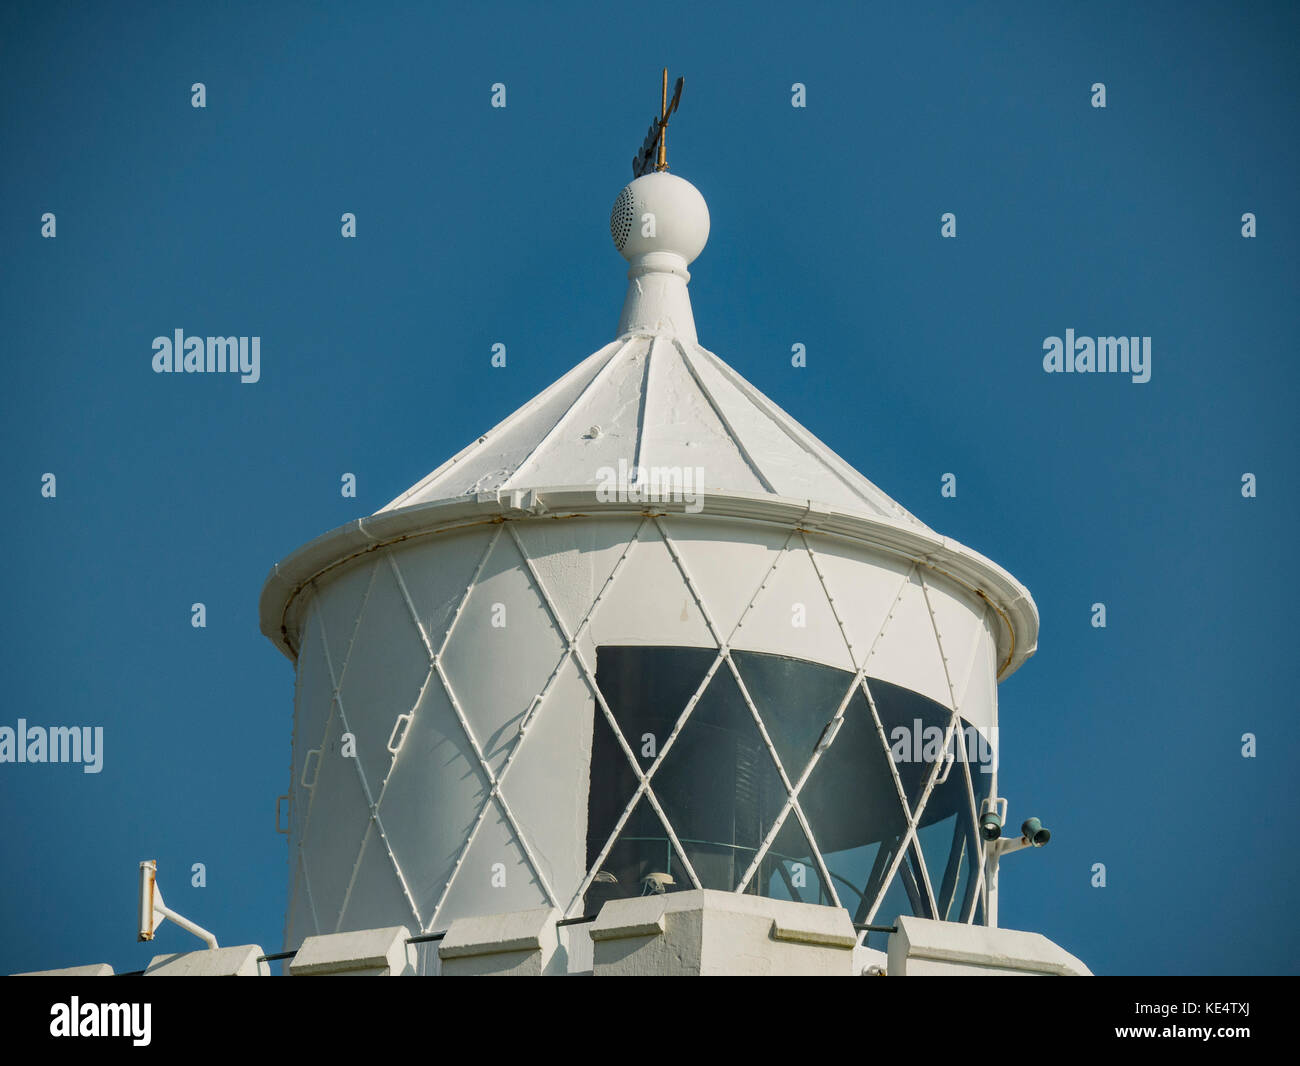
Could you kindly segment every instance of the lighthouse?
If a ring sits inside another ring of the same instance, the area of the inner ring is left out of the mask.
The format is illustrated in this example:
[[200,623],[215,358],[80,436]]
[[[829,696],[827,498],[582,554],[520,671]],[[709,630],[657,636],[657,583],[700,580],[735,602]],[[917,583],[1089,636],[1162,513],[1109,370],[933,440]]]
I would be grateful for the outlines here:
[[[440,973],[469,957],[537,955],[537,972],[667,972],[656,938],[686,937],[702,972],[816,972],[827,950],[853,970],[903,972],[909,958],[975,959],[983,951],[1014,973],[1016,949],[992,946],[1004,802],[998,794],[998,685],[1035,652],[1039,618],[1028,589],[991,560],[927,527],[700,342],[689,292],[690,270],[707,246],[711,218],[702,192],[666,166],[667,84],[663,107],[630,182],[614,199],[609,234],[627,265],[627,291],[612,339],[377,512],[316,538],[274,566],[260,596],[261,630],[296,668],[289,795],[289,889],[284,948],[355,931],[399,928],[410,934],[415,972]],[[1043,972],[1087,972],[1051,944],[1026,950]]]

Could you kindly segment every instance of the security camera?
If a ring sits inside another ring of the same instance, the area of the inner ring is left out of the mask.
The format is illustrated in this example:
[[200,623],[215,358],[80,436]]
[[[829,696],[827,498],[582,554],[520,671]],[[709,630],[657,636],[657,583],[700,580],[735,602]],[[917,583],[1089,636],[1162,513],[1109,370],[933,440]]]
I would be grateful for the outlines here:
[[1041,847],[1047,844],[1051,838],[1051,832],[1043,827],[1041,821],[1036,817],[1031,817],[1022,824],[1022,836],[1032,847]]

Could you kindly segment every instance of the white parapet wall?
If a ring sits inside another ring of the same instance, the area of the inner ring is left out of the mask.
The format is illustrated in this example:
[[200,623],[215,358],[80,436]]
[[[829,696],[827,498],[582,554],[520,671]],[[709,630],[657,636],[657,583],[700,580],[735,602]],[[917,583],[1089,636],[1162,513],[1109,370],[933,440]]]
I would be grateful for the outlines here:
[[[434,953],[442,976],[693,976],[716,975],[755,976],[1092,976],[1082,962],[1039,933],[899,916],[886,953],[863,947],[848,910],[715,890],[694,890],[609,900],[594,920],[562,925],[558,909],[542,908],[457,919],[438,943],[412,943],[409,929],[401,926],[308,937],[288,967],[293,976],[410,976],[433,969],[415,965],[420,949]],[[154,957],[145,973],[150,976],[270,976],[257,944]],[[112,976],[112,966],[101,964],[19,974],[15,976]]]
[[1025,931],[958,924],[904,916],[897,919],[897,932],[889,937],[887,973],[891,976],[1091,976],[1090,970],[1079,960],[1042,935]]
[[607,901],[591,928],[595,976],[748,975],[852,976],[857,937],[847,910],[719,891],[696,890]]
[[114,971],[111,965],[106,963],[102,963],[38,971],[33,971],[12,975],[16,976],[42,976],[65,977],[114,976]]
[[260,960],[264,953],[259,945],[238,946],[154,956],[145,971],[144,976],[270,976],[269,963]]
[[376,929],[314,936],[306,939],[289,965],[290,976],[408,976],[414,972],[415,948],[408,942],[412,933],[404,926],[395,926]]
[[537,976],[566,973],[566,957],[559,950],[556,924],[562,916],[555,908],[536,908],[518,912],[458,919],[452,923],[438,949],[442,976]]

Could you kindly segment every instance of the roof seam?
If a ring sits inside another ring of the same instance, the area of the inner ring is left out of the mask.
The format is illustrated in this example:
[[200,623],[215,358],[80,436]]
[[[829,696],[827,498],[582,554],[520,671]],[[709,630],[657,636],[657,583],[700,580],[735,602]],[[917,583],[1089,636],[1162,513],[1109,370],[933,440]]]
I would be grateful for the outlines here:
[[763,487],[769,492],[780,495],[765,475],[752,456],[735,428],[727,418],[694,367],[685,348],[675,336],[672,341],[679,353],[685,366],[721,424],[728,434],[743,459],[753,472]]
[[829,458],[834,458],[860,480],[864,482],[884,500],[895,516],[902,516],[920,525],[925,526],[882,490],[860,474],[823,444],[820,449],[815,445],[813,435],[801,436],[793,431],[803,428],[793,417],[779,408],[762,393],[749,383],[717,355],[698,345],[698,350],[707,356],[714,368],[748,400],[773,422],[792,442],[834,476],[859,499],[870,507],[881,508],[881,500],[871,498]]
[[610,369],[630,347],[633,340],[629,339],[621,344],[578,394],[563,414],[507,476],[498,487],[497,492],[509,489],[512,482],[562,429],[591,390],[604,379]]
[[522,406],[511,413],[490,429],[460,450],[382,508],[378,513],[394,510],[433,485],[462,461],[488,441],[498,437],[532,411],[542,406],[551,395],[560,388],[568,376],[589,362],[597,360],[606,351],[620,342],[616,339],[590,355]]
[[639,473],[647,448],[646,440],[650,426],[649,412],[651,388],[651,378],[655,348],[660,339],[657,335],[651,337],[647,348],[646,363],[643,376],[636,431],[636,441],[633,453],[633,466],[631,477],[633,483],[640,481]]

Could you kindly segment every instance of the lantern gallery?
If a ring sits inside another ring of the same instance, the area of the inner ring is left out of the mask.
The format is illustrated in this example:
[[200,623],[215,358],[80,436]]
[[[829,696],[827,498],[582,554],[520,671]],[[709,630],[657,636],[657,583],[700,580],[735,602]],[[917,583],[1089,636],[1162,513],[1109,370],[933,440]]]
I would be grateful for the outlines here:
[[1043,341],[1043,370],[1048,373],[1112,373],[1131,374],[1133,383],[1145,383],[1151,379],[1151,337],[1076,337],[1073,329],[1066,329],[1065,338],[1050,336]]

